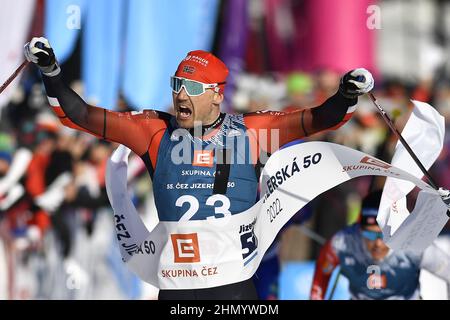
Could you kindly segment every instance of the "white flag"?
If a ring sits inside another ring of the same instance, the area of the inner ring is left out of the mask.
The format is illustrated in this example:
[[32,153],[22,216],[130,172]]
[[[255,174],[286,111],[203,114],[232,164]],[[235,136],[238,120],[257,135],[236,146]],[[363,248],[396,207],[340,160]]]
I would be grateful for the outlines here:
[[[23,53],[23,46],[30,39],[27,39],[30,30],[30,26],[33,18],[35,4],[35,0],[1,0],[0,19],[0,42],[2,45],[2,50],[0,50],[0,85],[7,79],[25,59]],[[17,85],[19,76],[0,94],[0,111],[9,102],[11,95]]]
[[[446,215],[442,215],[432,210],[433,205],[425,194],[419,194],[416,206],[411,216],[406,205],[406,196],[414,187],[413,183],[388,177],[385,184],[378,212],[377,221],[384,234],[384,240],[388,246],[394,249],[409,249],[417,251],[422,251],[436,238],[448,219]],[[402,133],[403,137],[426,169],[428,170],[437,158],[442,150],[445,131],[445,119],[429,104],[418,101],[412,101],[414,105],[413,111]],[[399,140],[392,161],[393,165],[406,171],[418,178],[422,177],[423,173]],[[416,234],[420,230],[426,230],[426,235]],[[428,226],[429,222],[433,224]]]

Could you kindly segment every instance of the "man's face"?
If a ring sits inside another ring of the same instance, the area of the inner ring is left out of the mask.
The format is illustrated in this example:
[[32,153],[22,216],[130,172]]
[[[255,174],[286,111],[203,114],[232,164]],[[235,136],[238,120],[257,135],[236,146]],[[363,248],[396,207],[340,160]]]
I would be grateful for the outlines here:
[[202,125],[208,125],[214,122],[219,115],[219,104],[223,99],[223,95],[213,91],[215,90],[208,89],[202,94],[198,96],[188,96],[184,88],[177,94],[172,91],[174,109],[177,122],[181,128],[194,128],[194,122],[201,122]]
[[[363,236],[363,240],[371,256],[375,261],[379,261],[383,260],[389,251],[389,249],[385,243],[383,242],[382,238],[378,238],[375,240],[371,240]],[[382,232],[380,227],[376,225],[371,225],[373,226],[366,226],[361,229],[362,235],[364,231],[375,232],[380,233]]]

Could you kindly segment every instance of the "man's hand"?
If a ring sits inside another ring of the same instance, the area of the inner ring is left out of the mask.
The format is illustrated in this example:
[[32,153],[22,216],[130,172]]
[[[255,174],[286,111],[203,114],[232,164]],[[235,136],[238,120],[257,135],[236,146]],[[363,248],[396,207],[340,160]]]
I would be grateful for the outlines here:
[[372,74],[367,70],[363,68],[359,68],[351,71],[345,74],[341,79],[340,83],[339,90],[341,94],[348,98],[355,98],[361,95],[369,92],[373,89],[374,85],[374,80]]
[[24,54],[27,60],[37,65],[41,70],[44,75],[49,76],[54,76],[60,73],[60,68],[58,64],[54,53],[47,39],[43,37],[34,37],[31,41],[25,44],[24,49]]
[[438,192],[441,197],[441,198],[443,201],[447,206],[450,210],[450,191],[441,187],[438,190]]

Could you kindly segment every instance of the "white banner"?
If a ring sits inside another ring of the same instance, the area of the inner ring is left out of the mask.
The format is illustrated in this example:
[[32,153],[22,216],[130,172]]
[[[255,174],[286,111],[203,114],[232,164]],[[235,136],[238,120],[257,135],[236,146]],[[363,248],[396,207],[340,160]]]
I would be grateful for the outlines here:
[[[413,183],[388,177],[385,183],[377,217],[377,222],[383,231],[385,243],[393,249],[409,249],[415,251],[423,251],[437,237],[447,221],[447,216],[443,216],[433,208],[433,199],[428,199],[427,195],[419,194],[417,201],[416,209],[421,208],[428,211],[414,210],[411,216],[407,208],[406,195],[415,187]],[[445,119],[433,107],[426,103],[413,100],[414,109],[405,127],[402,132],[402,136],[409,145],[423,165],[428,170],[437,158],[442,150],[445,131]],[[423,173],[400,141],[398,141],[391,164],[406,171],[418,178],[422,177]],[[409,239],[415,239],[412,243]],[[420,230],[421,234],[417,234]]]
[[[35,0],[7,0],[1,2],[0,19],[0,40],[2,44],[2,49],[0,52],[0,84],[2,84],[16,69],[25,59],[23,52],[23,46],[28,41],[27,37],[29,33],[34,12]],[[2,109],[9,101],[10,97],[18,83],[19,75],[5,90],[0,96],[0,114]]]
[[144,280],[161,289],[189,289],[213,287],[242,281],[251,277],[256,270],[264,254],[284,224],[300,209],[310,201],[322,193],[352,178],[367,175],[389,176],[410,181],[424,191],[434,204],[436,211],[445,216],[446,207],[437,192],[423,181],[393,166],[364,153],[336,144],[321,142],[308,142],[286,148],[275,153],[269,158],[261,177],[261,199],[251,208],[241,213],[216,219],[170,222],[159,222],[151,232],[146,229],[131,201],[126,188],[127,161],[129,150],[122,146],[115,151],[108,164],[106,180],[108,195],[115,214],[116,230],[122,256],[128,267]]

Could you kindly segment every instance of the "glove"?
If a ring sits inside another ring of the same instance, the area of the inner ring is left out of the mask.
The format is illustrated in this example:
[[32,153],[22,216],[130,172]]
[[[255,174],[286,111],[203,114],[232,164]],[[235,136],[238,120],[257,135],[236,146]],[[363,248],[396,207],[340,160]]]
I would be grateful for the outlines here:
[[47,76],[55,76],[60,73],[61,70],[57,61],[54,53],[47,39],[43,37],[33,37],[32,40],[24,45],[24,53],[25,57],[28,61],[33,63],[37,65],[40,69],[43,74]]
[[438,190],[438,192],[441,197],[441,198],[443,201],[447,206],[450,210],[450,191],[441,187]]
[[374,80],[372,74],[367,70],[363,68],[359,68],[351,71],[345,74],[341,79],[339,88],[339,92],[347,98],[353,99],[361,95],[369,92],[373,89],[374,85]]

